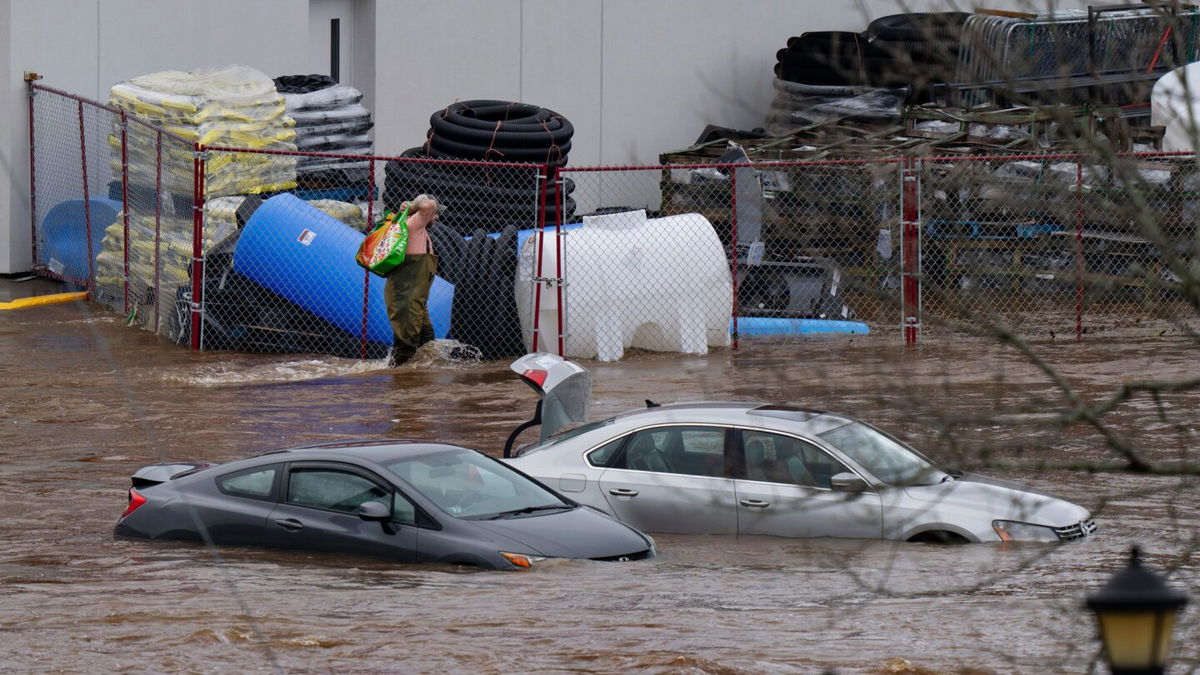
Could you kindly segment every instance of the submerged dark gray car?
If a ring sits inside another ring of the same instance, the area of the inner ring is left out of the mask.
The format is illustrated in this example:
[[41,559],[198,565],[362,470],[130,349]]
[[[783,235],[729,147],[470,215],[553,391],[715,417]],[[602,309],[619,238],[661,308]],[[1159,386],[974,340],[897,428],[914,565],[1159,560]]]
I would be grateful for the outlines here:
[[495,569],[529,568],[545,558],[582,558],[600,560],[636,560],[652,557],[655,552],[651,538],[603,513],[562,496],[506,464],[471,449],[446,444],[399,441],[350,441],[287,448],[224,464],[182,463],[150,465],[133,474],[127,507],[115,526],[114,536],[153,539],[209,540],[218,544],[249,545],[370,555],[405,562],[439,562]]

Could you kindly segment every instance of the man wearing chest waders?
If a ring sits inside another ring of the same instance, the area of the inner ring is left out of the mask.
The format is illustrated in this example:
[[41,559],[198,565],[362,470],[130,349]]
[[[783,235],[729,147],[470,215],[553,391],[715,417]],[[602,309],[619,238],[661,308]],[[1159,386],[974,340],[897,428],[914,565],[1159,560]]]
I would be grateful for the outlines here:
[[389,366],[397,366],[408,361],[421,345],[435,338],[427,307],[428,296],[437,268],[437,261],[427,229],[436,220],[442,208],[432,196],[422,193],[409,202],[400,206],[410,208],[407,220],[408,237],[405,259],[389,273],[385,285],[385,301],[394,336]]

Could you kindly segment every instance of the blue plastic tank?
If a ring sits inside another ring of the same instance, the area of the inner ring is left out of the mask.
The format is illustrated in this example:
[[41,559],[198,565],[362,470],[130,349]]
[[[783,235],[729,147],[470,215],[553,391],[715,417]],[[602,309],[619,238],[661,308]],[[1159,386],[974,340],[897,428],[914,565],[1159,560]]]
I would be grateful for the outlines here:
[[[367,337],[369,341],[391,343],[393,335],[387,316],[383,293],[385,280],[373,274],[367,274],[355,261],[355,255],[365,235],[293,195],[285,193],[266,199],[245,224],[233,256],[233,269],[239,273],[354,336],[362,334],[363,278],[368,277],[370,286],[367,313]],[[437,338],[444,338],[449,330],[454,287],[439,276],[435,278],[427,305]]]
[[[38,254],[39,262],[46,265],[49,270],[65,278],[83,283],[90,278],[95,258],[100,252],[105,229],[114,223],[121,210],[121,201],[104,198],[94,197],[86,201],[82,199],[64,200],[49,210],[42,220],[38,234]],[[89,261],[86,235],[89,209],[91,228],[91,260]]]

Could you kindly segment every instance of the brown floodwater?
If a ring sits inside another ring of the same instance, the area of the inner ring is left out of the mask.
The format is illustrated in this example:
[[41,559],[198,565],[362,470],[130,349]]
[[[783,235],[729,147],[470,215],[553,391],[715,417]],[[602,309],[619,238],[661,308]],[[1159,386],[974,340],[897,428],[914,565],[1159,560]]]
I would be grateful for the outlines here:
[[[509,431],[532,412],[533,395],[500,361],[463,365],[427,358],[401,368],[322,356],[195,353],[133,328],[93,305],[75,303],[0,313],[0,379],[4,386],[0,468],[0,667],[7,671],[147,671],[679,673],[998,673],[1085,672],[1098,666],[1094,627],[1081,599],[1124,564],[1132,544],[1196,598],[1200,563],[1190,553],[1196,544],[1199,499],[1193,478],[1084,470],[1080,466],[1115,459],[1094,427],[1048,425],[1065,401],[1048,377],[1006,348],[984,339],[943,337],[906,350],[894,333],[774,344],[750,341],[705,356],[635,353],[616,363],[584,362],[594,376],[593,418],[658,401],[717,399],[790,401],[859,415],[899,434],[945,463],[1027,483],[1085,505],[1095,512],[1100,531],[1087,541],[1058,546],[1026,544],[947,546],[872,541],[657,535],[658,558],[631,564],[557,560],[526,573],[483,572],[446,566],[403,566],[370,559],[113,539],[110,530],[124,506],[129,474],[144,464],[169,459],[228,460],[269,448],[325,439],[402,437],[446,440],[498,454]],[[1197,376],[1197,345],[1179,333],[1040,341],[1034,347],[1088,402],[1106,399],[1123,381]],[[1199,392],[1134,397],[1105,418],[1112,432],[1154,460],[1195,460]],[[1179,626],[1174,673],[1190,670],[1198,662],[1196,609]]]

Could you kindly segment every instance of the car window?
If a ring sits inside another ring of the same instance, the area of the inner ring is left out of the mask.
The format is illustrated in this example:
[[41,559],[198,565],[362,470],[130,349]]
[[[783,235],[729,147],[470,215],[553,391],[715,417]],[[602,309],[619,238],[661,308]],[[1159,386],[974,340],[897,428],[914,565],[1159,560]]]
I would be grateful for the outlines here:
[[388,501],[391,497],[389,491],[363,476],[339,470],[319,468],[296,468],[291,471],[288,483],[287,502],[293,504],[353,513],[366,501]]
[[239,496],[263,499],[269,499],[272,495],[274,484],[280,466],[273,466],[264,468],[257,468],[217,477],[218,488],[224,493]]
[[545,440],[526,447],[520,450],[519,456],[525,456],[532,453],[543,451],[576,437],[602,427],[610,425],[615,421],[615,417],[602,420],[596,421],[561,431]]
[[854,422],[821,434],[822,439],[835,447],[872,474],[879,480],[889,485],[911,485],[936,484],[947,476],[930,462],[897,440],[862,422]]
[[416,506],[403,495],[399,493],[394,493],[393,516],[393,521],[411,525],[417,523]]
[[595,449],[587,455],[587,460],[592,466],[601,467],[607,467],[618,458],[618,451],[625,440],[625,436],[613,440]]
[[831,488],[831,476],[847,470],[845,466],[812,444],[792,437],[757,431],[744,430],[741,435],[745,460],[746,477],[751,480],[799,485],[806,487]]
[[614,460],[610,467],[636,470],[713,477],[724,476],[724,461],[725,429],[720,427],[680,426],[667,426],[642,430],[633,434],[622,455]]
[[462,449],[455,451],[440,450],[428,453],[407,455],[402,459],[387,463],[388,468],[418,492],[450,515],[462,518],[484,517],[514,510],[544,507],[566,507],[571,506],[555,493],[530,480],[507,465],[471,450]]

